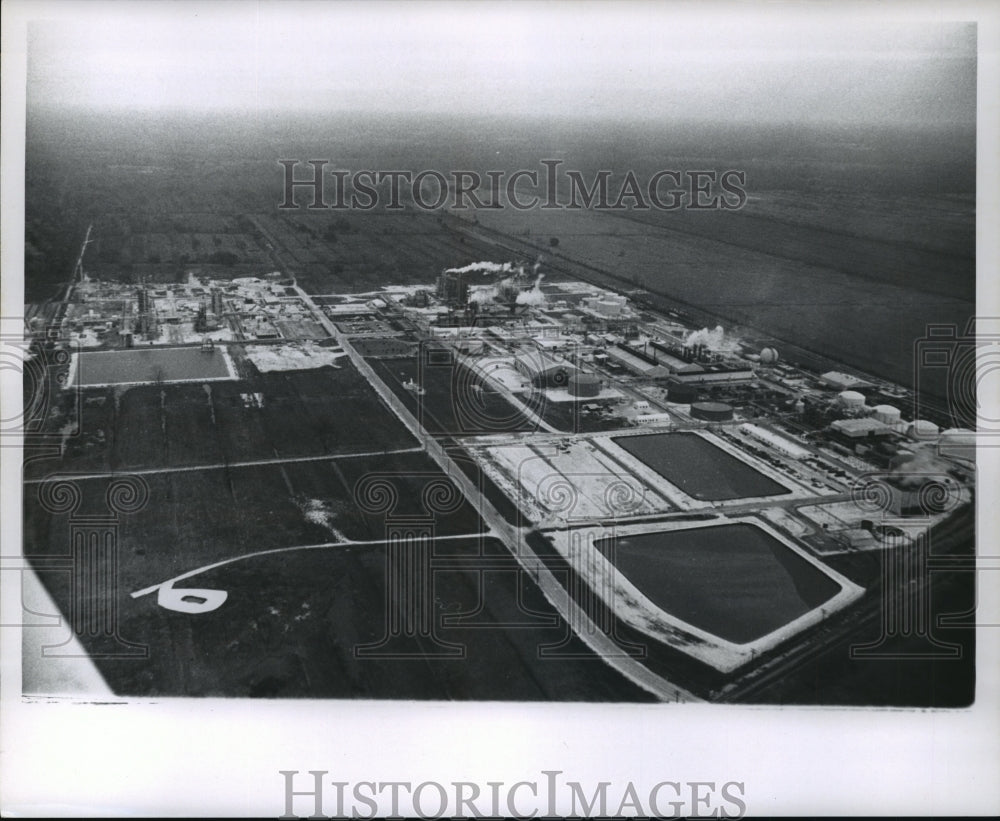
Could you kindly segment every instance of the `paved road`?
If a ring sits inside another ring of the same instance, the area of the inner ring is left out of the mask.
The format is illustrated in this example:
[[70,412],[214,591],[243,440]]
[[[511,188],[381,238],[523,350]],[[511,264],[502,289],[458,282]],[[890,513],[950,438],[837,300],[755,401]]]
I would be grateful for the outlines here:
[[[262,556],[288,552],[361,546],[371,547],[391,544],[390,540],[346,540],[310,544],[306,545],[295,545],[253,552],[232,557],[190,570],[172,578],[131,593],[131,598],[139,598],[154,592],[165,586],[171,586],[178,582],[198,575],[213,569],[246,560]],[[434,538],[439,541],[450,540],[477,539],[482,534],[476,533],[467,533],[465,534],[438,535]]]
[[600,658],[628,679],[663,701],[703,701],[692,693],[657,675],[633,658],[623,655],[621,648],[597,627],[538,556],[532,551],[525,538],[527,530],[509,524],[456,464],[442,445],[425,431],[399,397],[383,382],[350,342],[312,301],[308,294],[296,285],[296,290],[327,330],[341,345],[360,372],[412,433],[425,444],[426,452],[458,487],[479,513],[493,535],[501,540],[523,568],[535,580],[547,600],[574,631],[579,639]]
[[[210,470],[308,462],[326,461],[360,457],[419,452],[423,451],[423,447],[412,447],[387,451],[383,450],[315,456],[293,457],[279,457],[267,459],[170,467],[122,469],[113,471],[67,474],[68,478],[76,480],[96,479],[127,475],[144,475],[192,472]],[[51,480],[52,476],[24,480],[25,485],[44,483]]]

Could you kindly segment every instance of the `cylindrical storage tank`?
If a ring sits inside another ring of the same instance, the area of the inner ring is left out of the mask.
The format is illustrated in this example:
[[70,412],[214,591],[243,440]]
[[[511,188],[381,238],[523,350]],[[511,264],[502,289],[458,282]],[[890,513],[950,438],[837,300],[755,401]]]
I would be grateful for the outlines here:
[[933,439],[937,437],[939,433],[939,427],[934,423],[927,420],[917,419],[910,424],[907,430],[908,435],[914,439]]
[[864,395],[858,392],[849,390],[845,390],[839,394],[839,399],[841,403],[847,407],[858,408],[865,405],[865,399]]
[[595,397],[599,395],[601,388],[601,381],[599,377],[594,374],[588,373],[578,373],[570,376],[568,387],[570,394],[581,397]]
[[692,417],[705,421],[721,422],[725,421],[729,421],[733,419],[734,411],[733,407],[729,404],[718,402],[707,402],[696,402],[691,404],[691,413]]
[[976,444],[976,431],[960,428],[944,430],[940,435],[940,442],[942,446],[949,445],[953,446],[975,448]]
[[602,315],[609,316],[616,316],[620,314],[623,306],[620,302],[613,298],[604,298],[599,300],[598,305],[598,310]]
[[667,401],[672,403],[689,404],[696,401],[698,392],[695,386],[679,382],[673,382],[668,384],[667,389]]
[[878,405],[873,408],[874,416],[877,420],[886,424],[893,424],[900,421],[901,413],[899,409],[889,405]]

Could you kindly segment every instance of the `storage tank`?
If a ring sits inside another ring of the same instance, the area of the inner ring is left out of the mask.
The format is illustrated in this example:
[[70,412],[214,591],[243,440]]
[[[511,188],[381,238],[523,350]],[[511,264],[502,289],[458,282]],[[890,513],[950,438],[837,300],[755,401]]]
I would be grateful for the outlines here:
[[943,456],[972,461],[976,460],[976,435],[975,431],[960,428],[944,430],[940,435],[937,446],[938,452]]
[[706,402],[695,402],[691,404],[691,415],[695,418],[706,421],[712,421],[716,422],[729,421],[733,419],[734,411],[733,407],[725,403],[704,401]]
[[595,397],[600,394],[601,386],[601,380],[597,375],[589,373],[576,373],[569,378],[568,389],[570,394],[580,397]]
[[672,403],[689,404],[696,401],[698,393],[697,388],[692,385],[679,382],[670,382],[667,386],[667,401]]
[[900,421],[901,413],[899,409],[892,405],[878,405],[873,408],[873,414],[877,420],[887,424],[893,424]]
[[976,442],[976,431],[960,428],[944,430],[940,435],[940,442],[942,446],[947,445],[975,448]]
[[760,363],[767,365],[772,365],[778,362],[779,358],[778,351],[772,347],[766,347],[760,351]]
[[934,423],[928,420],[916,419],[907,427],[907,434],[914,439],[933,439],[937,437],[939,433],[939,427]]
[[615,295],[602,297],[598,301],[596,307],[597,312],[604,316],[619,316],[625,308],[626,298]]
[[838,397],[841,403],[845,406],[851,408],[859,408],[865,406],[865,399],[864,395],[858,392],[850,390],[845,390],[840,393]]

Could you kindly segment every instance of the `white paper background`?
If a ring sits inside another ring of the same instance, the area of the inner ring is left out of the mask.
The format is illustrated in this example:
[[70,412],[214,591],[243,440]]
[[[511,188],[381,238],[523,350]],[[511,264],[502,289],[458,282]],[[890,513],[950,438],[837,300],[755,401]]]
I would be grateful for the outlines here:
[[[64,700],[20,700],[20,630],[3,627],[1,799],[7,815],[279,815],[284,807],[280,769],[329,769],[331,780],[541,781],[544,768],[590,785],[602,780],[649,786],[661,780],[743,781],[750,814],[994,814],[999,811],[998,626],[979,630],[976,700],[971,710],[756,709],[715,706],[627,706],[186,700],[100,705]],[[7,3],[3,23],[3,172],[2,317],[18,316],[24,305],[18,271],[23,270],[23,134],[25,18],[60,18],[87,28],[147,13],[193,16],[211,26],[222,66],[226,64],[226,26],[231,15],[241,21],[273,10],[253,4],[174,3],[150,11],[139,5]],[[997,315],[997,223],[1000,24],[997,4],[917,3],[826,9],[835,19],[975,20],[979,23],[978,313]],[[20,469],[17,452],[5,447],[2,455],[3,558],[8,569],[20,546]],[[715,16],[730,37],[743,19],[754,25],[801,19],[801,4],[757,6],[709,4],[683,13]],[[981,553],[1000,553],[990,499],[997,499],[997,456],[984,451],[980,463],[978,533]],[[19,621],[18,573],[2,573],[4,624]],[[997,623],[997,571],[982,573],[980,609]],[[417,39],[448,44],[466,29],[443,32],[438,8]],[[515,26],[534,27],[534,6],[515,4],[503,8]],[[20,397],[19,374],[2,371],[3,405]],[[544,12],[575,18],[570,3]],[[326,47],[336,47],[337,37],[330,32]]]

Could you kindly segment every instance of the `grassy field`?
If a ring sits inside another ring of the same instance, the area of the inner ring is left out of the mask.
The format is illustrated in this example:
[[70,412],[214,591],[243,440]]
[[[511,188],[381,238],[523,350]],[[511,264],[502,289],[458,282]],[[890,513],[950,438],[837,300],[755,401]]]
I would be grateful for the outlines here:
[[[421,497],[428,484],[447,481],[429,458],[419,451],[374,456],[344,457],[330,460],[151,473],[142,476],[149,489],[149,502],[140,510],[123,517],[121,531],[123,556],[135,557],[122,564],[123,582],[135,590],[211,562],[267,549],[344,540],[378,540],[386,538],[387,527],[400,518],[430,518],[439,535],[476,534],[482,529],[477,512],[459,498],[452,510],[428,510]],[[39,501],[40,485],[28,485],[25,495],[25,553],[51,555],[66,550],[70,525],[66,515],[49,516]],[[389,484],[398,501],[393,509],[362,509],[359,482],[372,475]],[[80,511],[103,512],[110,477],[78,479],[84,501]]]
[[[530,431],[538,427],[535,423],[466,369],[445,359],[431,359],[422,367],[418,358],[372,359],[371,364],[380,377],[402,400],[430,433],[460,436],[510,431]],[[420,395],[403,387],[410,379],[420,385],[426,393]],[[482,390],[473,389],[474,384],[482,386]]]
[[[117,693],[136,696],[217,696],[353,698],[602,701],[606,700],[649,701],[649,696],[614,673],[600,660],[539,660],[537,650],[540,643],[558,643],[566,634],[566,627],[536,591],[523,585],[514,571],[443,570],[435,573],[431,610],[438,639],[463,650],[463,657],[402,659],[356,657],[354,647],[382,639],[386,625],[386,550],[382,547],[354,547],[261,557],[211,571],[191,581],[201,587],[228,590],[229,598],[219,610],[193,618],[157,607],[153,597],[122,601],[122,635],[151,647],[148,660],[99,661],[101,671]],[[468,626],[442,625],[442,617],[471,613]],[[413,646],[428,653],[436,649],[426,638]],[[520,628],[490,626],[509,622],[522,623]],[[573,638],[569,649],[584,650]]]
[[[347,359],[341,359],[339,368],[326,367],[314,370],[260,373],[245,362],[241,369],[249,375],[241,381],[88,389],[83,393],[79,435],[69,438],[62,457],[30,462],[26,475],[33,478],[56,471],[79,472],[201,465],[399,449],[417,445],[412,436],[385,406]],[[261,406],[245,398],[260,393]]]

